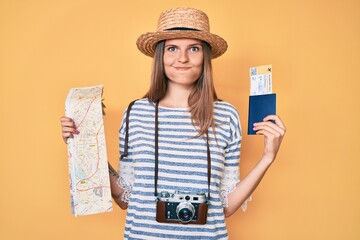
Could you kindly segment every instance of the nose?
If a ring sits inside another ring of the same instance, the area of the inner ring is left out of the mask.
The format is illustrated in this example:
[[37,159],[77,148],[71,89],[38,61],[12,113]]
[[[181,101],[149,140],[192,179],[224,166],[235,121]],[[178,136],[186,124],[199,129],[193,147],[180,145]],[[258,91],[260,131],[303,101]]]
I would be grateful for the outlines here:
[[189,61],[187,60],[189,60],[187,51],[183,50],[181,51],[179,51],[179,56],[178,61],[182,63],[185,63]]

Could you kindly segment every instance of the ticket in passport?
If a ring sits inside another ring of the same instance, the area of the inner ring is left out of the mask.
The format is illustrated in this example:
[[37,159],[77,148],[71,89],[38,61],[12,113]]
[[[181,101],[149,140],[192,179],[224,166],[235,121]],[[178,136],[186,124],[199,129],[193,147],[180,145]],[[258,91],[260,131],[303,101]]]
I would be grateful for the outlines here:
[[251,82],[249,101],[248,129],[248,135],[255,135],[256,133],[253,129],[253,124],[258,122],[262,122],[265,117],[269,115],[276,114],[276,94],[272,92],[272,65],[263,65],[265,66],[251,67],[250,70],[250,84]]
[[258,95],[268,94],[272,93],[272,65],[262,65],[264,66],[251,67],[250,70],[250,94],[251,96]]

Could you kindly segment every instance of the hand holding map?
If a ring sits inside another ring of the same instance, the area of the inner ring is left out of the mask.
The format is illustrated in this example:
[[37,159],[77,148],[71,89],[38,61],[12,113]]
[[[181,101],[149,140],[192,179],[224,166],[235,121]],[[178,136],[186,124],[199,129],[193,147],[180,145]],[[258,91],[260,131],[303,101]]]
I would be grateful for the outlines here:
[[75,216],[79,216],[104,212],[112,211],[112,203],[107,158],[105,137],[104,130],[102,96],[103,86],[95,86],[84,88],[71,88],[68,94],[65,105],[65,110],[66,116],[72,118],[79,132],[72,138],[68,138],[68,151],[70,182],[70,190],[72,211]]

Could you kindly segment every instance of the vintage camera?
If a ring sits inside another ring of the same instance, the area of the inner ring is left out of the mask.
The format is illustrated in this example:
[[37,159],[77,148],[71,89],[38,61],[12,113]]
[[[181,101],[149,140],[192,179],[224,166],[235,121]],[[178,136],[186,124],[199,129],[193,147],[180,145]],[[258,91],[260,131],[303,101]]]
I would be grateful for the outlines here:
[[184,192],[176,191],[172,194],[166,191],[162,191],[157,197],[157,206],[156,221],[166,223],[199,224],[206,224],[208,207],[208,199],[204,193],[193,194]]

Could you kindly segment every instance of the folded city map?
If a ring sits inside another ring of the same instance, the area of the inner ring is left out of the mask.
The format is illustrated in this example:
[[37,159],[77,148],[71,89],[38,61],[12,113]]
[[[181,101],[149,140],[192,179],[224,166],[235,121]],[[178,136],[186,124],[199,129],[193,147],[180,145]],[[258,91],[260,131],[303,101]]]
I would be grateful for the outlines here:
[[80,134],[74,134],[74,138],[68,138],[68,156],[70,184],[70,193],[72,213],[76,216],[80,216],[92,214],[112,211],[112,202],[109,177],[108,168],[105,135],[104,130],[102,98],[103,86],[100,85],[91,87],[77,88],[70,89],[65,104],[65,115],[73,119]]

